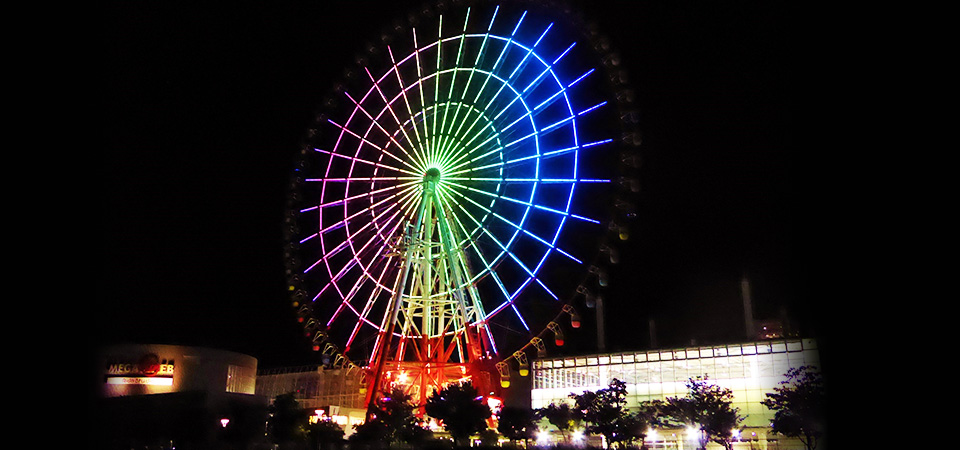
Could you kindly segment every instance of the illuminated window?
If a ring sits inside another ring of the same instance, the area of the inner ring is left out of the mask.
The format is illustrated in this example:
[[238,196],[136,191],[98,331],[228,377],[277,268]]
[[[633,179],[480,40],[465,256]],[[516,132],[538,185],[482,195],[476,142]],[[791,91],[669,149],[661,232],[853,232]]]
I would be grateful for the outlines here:
[[226,385],[226,392],[235,393],[254,394],[256,378],[256,373],[252,370],[243,366],[228,365]]

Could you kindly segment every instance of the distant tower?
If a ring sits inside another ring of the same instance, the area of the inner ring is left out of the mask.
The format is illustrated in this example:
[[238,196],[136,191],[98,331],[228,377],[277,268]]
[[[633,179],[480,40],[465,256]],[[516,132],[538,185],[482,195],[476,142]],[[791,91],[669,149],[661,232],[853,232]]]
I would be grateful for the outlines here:
[[604,320],[603,300],[602,297],[598,295],[596,301],[597,325],[598,352],[603,353],[606,351],[605,339]]
[[656,327],[655,319],[651,318],[650,317],[649,321],[650,347],[655,349],[659,346],[657,338]]
[[746,275],[744,274],[741,280],[741,293],[743,301],[745,325],[745,331],[747,339],[753,339],[756,335],[756,331],[754,325],[750,283]]

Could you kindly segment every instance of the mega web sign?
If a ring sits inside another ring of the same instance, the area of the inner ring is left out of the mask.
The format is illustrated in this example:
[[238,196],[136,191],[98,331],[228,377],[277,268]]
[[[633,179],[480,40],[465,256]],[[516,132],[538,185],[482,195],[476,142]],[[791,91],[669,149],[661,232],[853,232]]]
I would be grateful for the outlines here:
[[134,362],[130,361],[114,361],[107,364],[106,368],[105,383],[109,385],[137,385],[172,386],[175,367],[173,359],[162,359],[151,353],[143,356]]

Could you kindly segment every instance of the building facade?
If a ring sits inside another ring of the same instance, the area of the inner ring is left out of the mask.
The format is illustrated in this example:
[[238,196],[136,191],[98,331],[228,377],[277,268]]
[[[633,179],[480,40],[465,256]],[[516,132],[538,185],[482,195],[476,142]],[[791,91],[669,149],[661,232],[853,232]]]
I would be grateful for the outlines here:
[[361,391],[361,379],[360,368],[352,367],[326,369],[318,365],[266,370],[258,374],[256,381],[256,394],[271,401],[280,395],[292,394],[302,408],[314,413],[312,420],[331,420],[340,425],[348,435],[353,433],[353,426],[363,422],[365,418],[365,399]]
[[223,443],[238,445],[263,440],[267,409],[266,399],[255,396],[257,359],[247,355],[216,349],[171,345],[151,345],[132,344],[110,346],[99,349],[96,364],[100,371],[96,378],[95,436],[97,448],[124,448],[154,446],[185,448],[210,448]]
[[257,359],[251,356],[217,349],[170,345],[149,345],[132,344],[105,347],[99,351],[99,365],[103,370],[103,382],[100,395],[107,398],[198,391],[216,393],[254,394],[257,370]]
[[[740,343],[735,344],[615,353],[540,359],[533,362],[533,387],[531,393],[531,406],[536,409],[554,402],[571,402],[569,395],[606,388],[613,378],[625,382],[627,390],[627,407],[635,407],[644,401],[686,396],[688,379],[704,376],[713,384],[733,390],[733,404],[744,418],[741,440],[756,441],[756,448],[765,448],[776,436],[766,436],[774,413],[760,403],[783,381],[787,370],[804,366],[820,366],[816,341],[811,339],[784,339]],[[668,443],[672,436],[661,433],[659,438]],[[684,437],[673,434],[671,439],[683,441]]]

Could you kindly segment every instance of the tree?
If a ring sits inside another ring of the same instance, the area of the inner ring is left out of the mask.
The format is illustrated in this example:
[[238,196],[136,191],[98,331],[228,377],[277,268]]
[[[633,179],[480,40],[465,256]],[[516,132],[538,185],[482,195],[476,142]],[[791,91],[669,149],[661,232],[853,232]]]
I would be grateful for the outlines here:
[[500,436],[498,431],[490,428],[486,428],[478,433],[479,443],[481,447],[492,447],[497,446]]
[[547,419],[549,423],[557,428],[561,433],[565,442],[569,442],[567,432],[574,424],[576,416],[568,403],[564,403],[558,404],[552,403],[544,407],[536,410],[537,417]]
[[729,389],[720,387],[709,383],[707,378],[698,377],[689,379],[686,385],[688,389],[688,396],[683,398],[671,397],[667,399],[666,407],[664,413],[668,421],[672,421],[676,425],[683,425],[696,428],[699,432],[699,449],[705,449],[707,442],[711,441],[721,445],[728,450],[732,449],[732,441],[733,431],[745,419],[739,415],[739,409],[732,407],[733,392]]
[[348,439],[351,447],[364,448],[385,448],[390,446],[389,433],[386,426],[383,422],[372,419],[354,426],[354,432]]
[[660,417],[665,409],[665,403],[660,400],[653,400],[643,402],[636,408],[628,410],[626,414],[619,420],[616,432],[616,441],[630,445],[637,441],[643,446],[647,433],[650,428],[656,427],[662,425]]
[[465,446],[469,444],[470,436],[487,428],[486,419],[491,416],[491,410],[470,381],[459,384],[451,384],[437,391],[427,399],[425,410],[427,414],[442,423],[445,430],[450,433],[457,445]]
[[332,448],[332,444],[343,442],[344,431],[339,425],[331,421],[320,421],[310,425],[307,429],[308,436],[311,443],[311,447],[315,449],[320,448]]
[[296,448],[302,445],[307,438],[308,413],[299,407],[294,395],[292,393],[276,396],[270,408],[270,415],[267,428],[271,441],[281,448]]
[[501,409],[498,418],[498,426],[497,430],[500,434],[514,442],[519,440],[523,440],[526,448],[529,439],[535,439],[538,428],[537,423],[538,417],[536,411],[529,408],[513,407],[508,406]]
[[773,433],[799,438],[808,450],[814,450],[825,433],[825,388],[822,376],[813,366],[804,366],[799,368],[792,368],[785,374],[787,379],[781,382],[779,387],[774,388],[775,392],[766,394],[767,399],[761,402],[769,409],[775,411],[775,416],[771,424]]
[[614,378],[605,389],[601,389],[595,392],[587,391],[580,395],[574,394],[569,395],[575,400],[574,411],[574,418],[588,423],[586,431],[593,434],[600,434],[604,436],[608,446],[616,442],[627,440],[626,429],[627,424],[626,399],[626,383]]
[[623,444],[630,445],[637,441],[643,442],[646,436],[646,431],[648,427],[639,413],[631,413],[627,412],[618,422],[616,432],[614,437],[615,441]]
[[393,443],[412,443],[424,438],[429,432],[422,427],[422,421],[413,414],[416,405],[412,401],[412,397],[401,390],[394,388],[388,397],[381,397],[372,402],[367,408],[371,419],[355,428],[356,432],[350,440],[354,442],[383,443],[389,446]]

